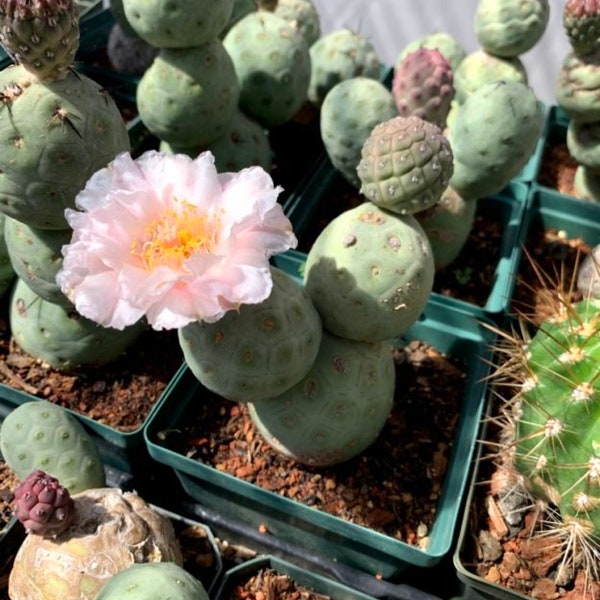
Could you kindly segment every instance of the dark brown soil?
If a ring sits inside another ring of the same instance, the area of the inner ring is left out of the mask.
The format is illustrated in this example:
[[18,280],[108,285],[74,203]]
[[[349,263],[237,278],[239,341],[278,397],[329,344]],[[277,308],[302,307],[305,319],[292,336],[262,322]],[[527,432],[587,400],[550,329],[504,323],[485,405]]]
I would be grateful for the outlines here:
[[537,181],[540,185],[554,189],[563,194],[569,195],[573,196],[573,187],[575,174],[577,167],[576,161],[572,158],[564,141],[554,140],[550,143],[547,143],[542,156],[542,160]]

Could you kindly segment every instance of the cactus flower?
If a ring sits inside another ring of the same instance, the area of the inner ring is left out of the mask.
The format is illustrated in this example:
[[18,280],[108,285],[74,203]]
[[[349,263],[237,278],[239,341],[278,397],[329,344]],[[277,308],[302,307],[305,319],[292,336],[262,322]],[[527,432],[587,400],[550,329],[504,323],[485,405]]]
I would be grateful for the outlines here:
[[269,296],[272,286],[269,257],[296,246],[297,241],[290,223],[277,200],[280,190],[261,167],[251,167],[236,173],[217,173],[212,153],[206,152],[193,159],[184,155],[169,155],[150,150],[134,160],[128,153],[122,153],[107,167],[94,174],[76,198],[77,210],[67,209],[64,214],[73,231],[70,244],[63,246],[63,263],[56,282],[82,315],[106,327],[122,329],[145,316],[155,330],[178,328],[195,321],[215,322],[227,312],[244,304],[260,303]]

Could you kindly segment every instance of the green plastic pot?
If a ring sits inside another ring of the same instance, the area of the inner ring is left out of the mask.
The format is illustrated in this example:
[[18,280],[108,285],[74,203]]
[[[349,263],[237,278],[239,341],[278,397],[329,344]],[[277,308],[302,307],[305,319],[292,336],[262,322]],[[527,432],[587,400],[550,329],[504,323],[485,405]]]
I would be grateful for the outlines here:
[[[399,344],[405,345],[410,339],[424,340],[443,352],[463,359],[467,366],[465,389],[456,439],[437,510],[437,518],[429,533],[430,545],[424,550],[271,492],[173,451],[165,444],[163,431],[176,430],[197,403],[202,402],[204,388],[184,365],[143,430],[149,455],[156,461],[173,469],[188,496],[202,506],[218,512],[222,518],[240,522],[251,529],[264,525],[272,536],[292,543],[306,551],[339,563],[388,579],[396,576],[409,566],[432,567],[450,552],[457,520],[478,432],[486,387],[485,377],[489,369],[489,347],[494,336],[480,321],[469,314],[449,306],[441,300],[431,299],[423,315]],[[305,258],[299,253],[287,253],[278,257],[274,264],[296,277],[302,269]]]

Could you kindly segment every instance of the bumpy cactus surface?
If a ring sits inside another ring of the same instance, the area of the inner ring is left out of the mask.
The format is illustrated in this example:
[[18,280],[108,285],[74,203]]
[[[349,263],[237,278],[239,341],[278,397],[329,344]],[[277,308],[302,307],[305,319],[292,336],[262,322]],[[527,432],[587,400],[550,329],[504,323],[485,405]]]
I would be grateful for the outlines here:
[[72,307],[66,307],[44,300],[34,292],[21,279],[17,279],[10,298],[9,320],[13,338],[25,352],[42,360],[58,370],[67,371],[82,367],[99,367],[119,358],[123,353],[139,336],[146,329],[143,321],[121,330],[102,327],[90,320],[83,317]]
[[357,172],[357,168],[360,161],[362,146],[375,126],[396,116],[398,111],[391,93],[379,80],[362,76],[352,78],[339,82],[326,95],[320,110],[320,133],[327,153],[333,165],[347,181],[357,188],[361,187]]
[[150,563],[136,563],[112,576],[100,590],[95,600],[208,600],[209,597],[202,583],[180,566],[171,562],[154,562]]
[[563,25],[569,42],[574,51],[579,55],[583,55],[592,51],[597,47],[600,40],[600,2],[597,0],[566,0],[563,9]]
[[320,17],[316,7],[312,0],[278,0],[272,10],[275,15],[279,16],[289,23],[300,32],[309,47],[319,39],[321,34]]
[[517,81],[500,81],[489,83],[474,91],[458,110],[450,125],[448,135],[454,155],[454,171],[449,184],[466,200],[476,199],[496,194],[525,166],[537,144],[543,125],[544,117],[540,104],[531,88]]
[[149,130],[158,138],[172,144],[190,147],[207,145],[224,134],[232,117],[236,112],[240,95],[240,89],[233,62],[219,39],[213,39],[198,47],[177,49],[162,49],[140,80],[136,92],[137,105],[140,117]]
[[250,405],[250,415],[263,437],[276,449],[300,462],[315,466],[333,465],[347,460],[363,451],[374,442],[384,425],[392,409],[395,380],[394,364],[389,345],[383,342],[375,343],[351,341],[325,332],[317,360],[305,378],[279,397],[269,400],[257,402]]
[[114,575],[135,563],[150,562],[169,562],[182,565],[181,551],[170,520],[153,509],[139,495],[112,488],[96,488],[72,495],[75,506],[75,519],[64,531],[54,538],[48,538],[38,535],[28,535],[18,550],[9,579],[9,593],[12,600],[95,600],[101,588]]
[[218,37],[228,23],[233,11],[234,0],[197,0],[191,4],[188,0],[172,0],[165,2],[158,0],[122,0],[125,16],[131,27],[137,34],[149,44],[157,48],[179,48],[200,46]]
[[244,112],[255,119],[264,127],[268,129],[287,122],[293,117],[306,100],[311,73],[311,63],[308,45],[300,32],[282,18],[273,13],[261,10],[249,14],[236,23],[229,31],[222,41],[234,64],[241,90],[240,107]]
[[104,486],[105,482],[104,470],[98,450],[93,440],[76,418],[60,406],[44,401],[31,401],[18,406],[7,415],[0,428],[0,449],[5,460],[20,480],[24,480],[31,471],[39,469],[58,479],[71,494],[91,488]]
[[453,158],[451,146],[439,127],[413,115],[406,117],[398,116],[377,125],[363,144],[360,161],[357,170],[361,185],[360,191],[372,202],[383,208],[401,214],[413,214],[426,209],[438,202],[453,173]]
[[249,402],[277,396],[300,380],[312,366],[318,351],[322,335],[321,320],[305,289],[283,271],[272,266],[273,288],[268,298],[261,303],[242,305],[238,311],[231,311],[215,323],[194,322],[179,330],[180,345],[189,368],[205,386],[221,396],[232,400]]
[[75,516],[74,503],[68,490],[57,479],[38,469],[31,472],[17,487],[14,491],[14,515],[23,525],[27,532],[45,536],[54,537],[60,533],[73,522]]
[[479,0],[474,17],[474,27],[477,38],[482,48],[493,55],[507,57],[516,57],[526,52],[535,46],[545,31],[550,15],[549,0]]
[[383,341],[404,334],[422,313],[432,289],[434,272],[434,263],[429,240],[413,215],[400,215],[384,210],[368,201],[355,208],[344,212],[331,221],[319,235],[308,253],[304,276],[305,285],[321,317],[325,328],[338,336],[361,341]]
[[72,0],[57,0],[53,1],[43,0],[10,0],[0,4],[0,43],[15,60],[41,79],[63,79],[72,65],[79,44],[79,25],[76,13],[77,9]]
[[438,50],[449,62],[454,72],[466,55],[466,51],[459,41],[453,36],[446,32],[441,31],[425,35],[409,43],[400,51],[396,60],[396,66],[405,59],[407,55],[420,48],[426,48]]
[[444,128],[454,94],[452,65],[438,50],[432,49],[420,48],[409,54],[396,66],[392,83],[392,93],[400,115],[405,116],[415,115],[438,126]]
[[5,236],[4,226],[6,219],[4,214],[0,212],[0,298],[6,294],[11,288],[15,279],[15,272],[10,257],[6,243]]
[[338,83],[356,77],[364,77],[378,79],[380,75],[381,64],[374,46],[364,35],[346,28],[326,33],[310,47],[311,71],[310,83],[308,90],[308,99],[316,105],[321,105],[330,90]]

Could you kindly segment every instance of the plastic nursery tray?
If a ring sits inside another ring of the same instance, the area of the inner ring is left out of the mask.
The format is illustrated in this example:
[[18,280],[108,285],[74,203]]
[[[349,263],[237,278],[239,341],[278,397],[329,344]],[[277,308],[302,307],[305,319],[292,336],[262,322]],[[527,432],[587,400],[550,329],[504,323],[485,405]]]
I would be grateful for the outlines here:
[[[487,317],[496,320],[502,320],[509,306],[515,282],[514,278],[522,250],[517,243],[523,217],[527,207],[529,186],[525,183],[514,180],[496,195],[478,200],[477,215],[501,224],[503,233],[498,262],[495,269],[492,286],[488,297],[484,305],[480,306],[458,298],[444,297],[449,305],[483,318]],[[283,208],[293,224],[296,235],[300,238],[311,229],[320,204],[327,201],[327,194],[343,181],[341,176],[327,158],[322,164],[308,185]],[[433,292],[432,298],[440,297],[439,293]]]
[[[493,335],[478,319],[463,311],[450,307],[443,300],[431,299],[423,315],[403,339],[395,341],[404,346],[411,338],[426,341],[440,351],[463,359],[466,365],[465,393],[462,404],[456,439],[437,510],[437,518],[429,533],[429,547],[424,550],[268,491],[173,451],[164,444],[162,432],[178,428],[178,423],[186,420],[195,403],[201,402],[204,389],[187,368],[182,369],[144,429],[144,434],[149,454],[157,461],[172,468],[189,496],[202,506],[218,512],[226,520],[238,521],[251,528],[265,527],[274,538],[289,542],[319,557],[390,579],[410,566],[427,567],[433,566],[449,553],[478,432],[486,386],[484,379],[489,369],[488,359]],[[276,264],[295,276],[302,265],[297,254],[290,257],[286,254],[280,256]]]

